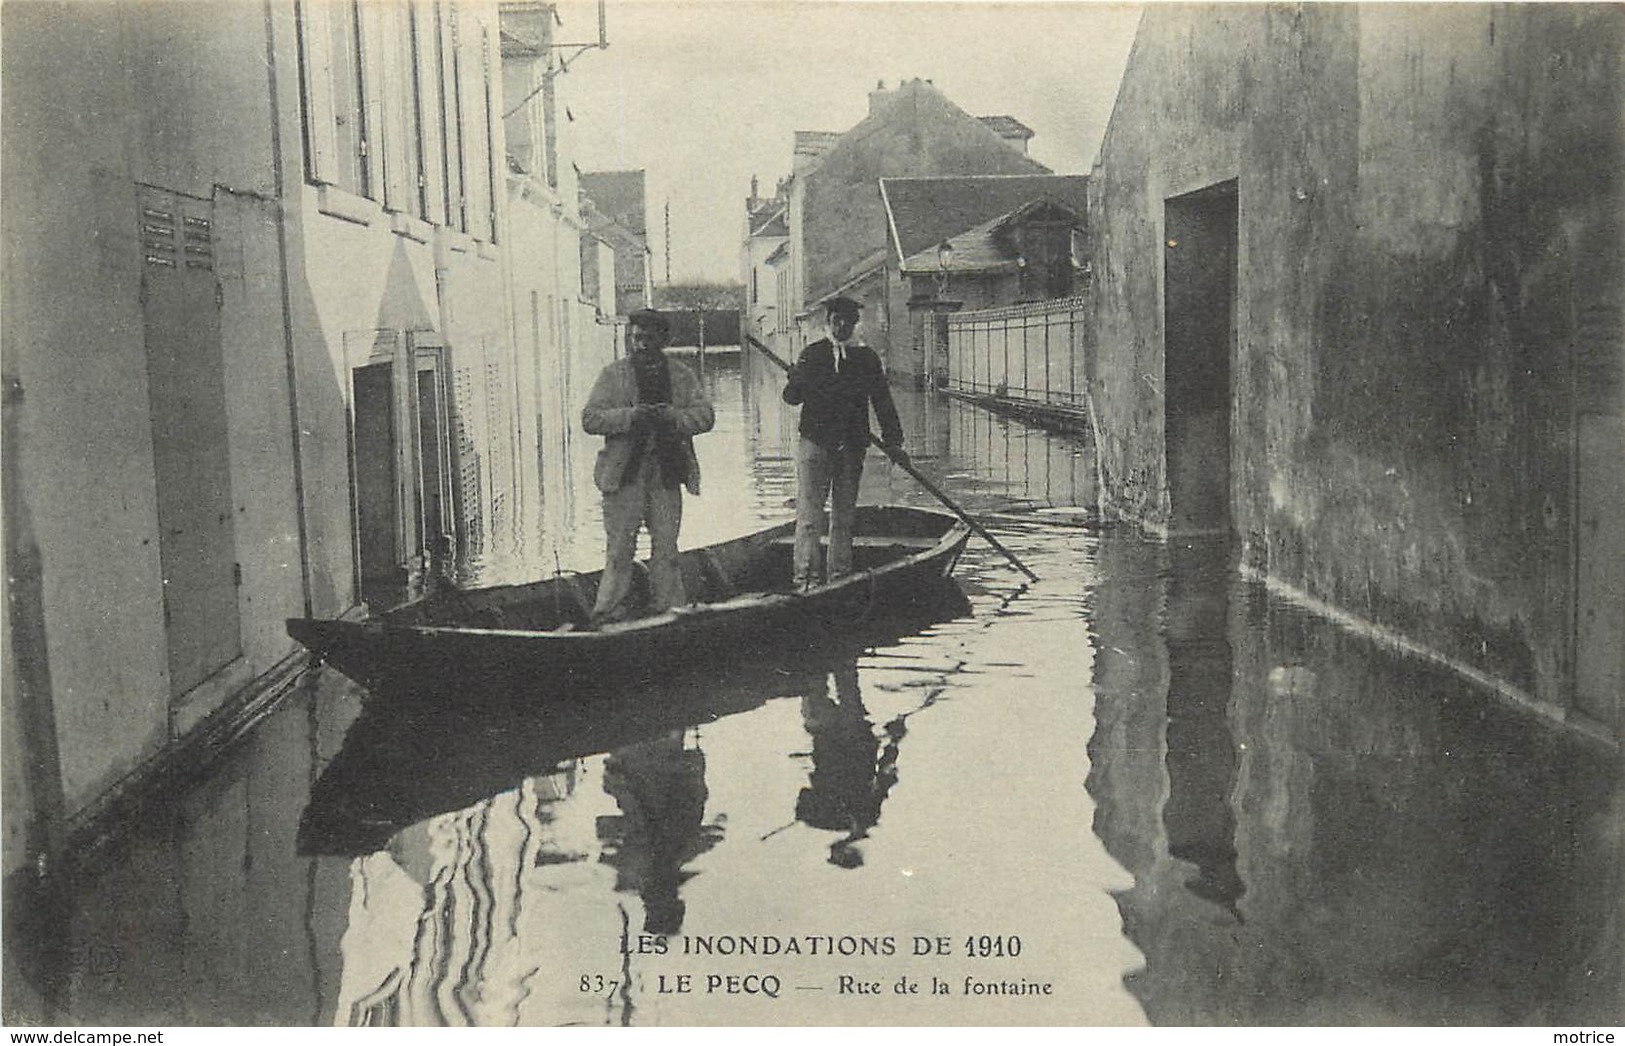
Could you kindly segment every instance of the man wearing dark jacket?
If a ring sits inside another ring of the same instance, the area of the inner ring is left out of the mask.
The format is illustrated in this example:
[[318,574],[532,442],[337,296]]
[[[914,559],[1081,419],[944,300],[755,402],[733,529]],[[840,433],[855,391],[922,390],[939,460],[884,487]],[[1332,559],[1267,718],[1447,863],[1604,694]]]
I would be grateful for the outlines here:
[[879,355],[854,337],[861,306],[850,298],[836,297],[825,303],[829,337],[810,343],[790,370],[782,398],[788,404],[802,406],[799,427],[801,438],[797,455],[798,489],[793,578],[798,590],[818,584],[817,552],[825,529],[824,504],[829,501],[827,577],[831,582],[851,572],[853,527],[858,489],[869,439],[869,413],[871,405],[880,424],[882,442],[901,456],[903,433]]

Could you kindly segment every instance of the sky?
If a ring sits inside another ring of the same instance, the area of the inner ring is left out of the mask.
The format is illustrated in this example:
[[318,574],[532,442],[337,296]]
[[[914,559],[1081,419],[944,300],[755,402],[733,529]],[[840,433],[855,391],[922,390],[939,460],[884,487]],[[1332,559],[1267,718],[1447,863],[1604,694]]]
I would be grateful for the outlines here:
[[[1139,14],[1138,5],[1087,0],[975,2],[951,0],[607,0],[607,49],[581,52],[557,81],[559,104],[568,109],[575,162],[584,170],[645,169],[649,233],[656,284],[667,282],[666,205],[670,206],[670,280],[738,281],[745,202],[754,174],[765,196],[790,172],[795,130],[846,131],[866,116],[869,90],[916,77],[927,79],[969,115],[1013,115],[1035,131],[1028,153],[1058,174],[1087,173],[1108,119]],[[598,16],[595,3],[565,3],[560,9],[559,43],[597,40]]]

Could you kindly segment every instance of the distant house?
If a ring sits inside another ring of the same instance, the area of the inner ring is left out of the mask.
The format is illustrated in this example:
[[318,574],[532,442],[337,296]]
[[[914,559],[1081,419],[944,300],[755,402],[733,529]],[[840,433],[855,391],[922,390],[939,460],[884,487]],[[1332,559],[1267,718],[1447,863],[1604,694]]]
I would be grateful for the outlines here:
[[642,245],[637,239],[599,211],[584,194],[579,201],[582,227],[579,234],[580,248],[580,302],[593,306],[597,318],[619,313],[618,290],[615,281],[618,257],[622,251],[638,251]]
[[870,260],[871,270],[864,279],[890,318],[893,332],[887,343],[887,367],[894,378],[922,381],[934,370],[940,377],[942,358],[932,358],[933,347],[940,351],[940,316],[947,312],[1067,296],[1077,292],[1082,257],[1088,178],[1079,174],[977,177],[881,178],[878,183],[888,249]]
[[746,208],[746,227],[741,259],[744,285],[744,303],[741,315],[742,333],[767,342],[779,328],[781,310],[778,263],[787,252],[788,230],[786,184],[780,181],[773,197],[759,197],[757,181],[754,177]]
[[[867,302],[862,333],[872,346],[886,354],[894,322],[906,323],[906,308],[900,316],[890,305],[883,265],[893,249],[884,206],[876,188],[878,178],[937,176],[1047,176],[1048,169],[1026,155],[1026,143],[1033,133],[1013,117],[977,119],[951,102],[927,80],[913,79],[888,90],[882,84],[870,93],[868,116],[846,133],[796,132],[794,165],[786,197],[787,297],[783,307],[794,312],[785,348],[792,351],[815,335],[821,324],[817,303],[840,292]],[[974,216],[950,231],[957,231],[1010,210],[1040,194],[1030,194]]]
[[639,169],[626,171],[582,172],[580,176],[581,191],[591,201],[593,214],[589,221],[589,231],[611,245],[615,256],[615,314],[624,316],[637,309],[649,307],[652,301],[652,268],[647,238],[645,192],[645,172]]

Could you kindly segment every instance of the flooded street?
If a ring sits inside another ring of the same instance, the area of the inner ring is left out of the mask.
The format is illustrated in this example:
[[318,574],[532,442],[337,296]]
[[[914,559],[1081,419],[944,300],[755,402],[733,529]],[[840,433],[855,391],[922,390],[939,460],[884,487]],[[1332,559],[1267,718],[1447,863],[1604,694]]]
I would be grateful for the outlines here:
[[[314,672],[224,761],[6,929],[37,986],[63,1023],[430,1025],[1080,1024],[1577,1024],[1618,1022],[1622,999],[1621,796],[1617,754],[1513,710],[1444,670],[1361,640],[1237,577],[1224,546],[1090,525],[1095,466],[1087,447],[928,393],[898,393],[912,457],[1042,578],[1033,584],[974,537],[955,574],[966,601],[917,633],[859,650],[765,656],[717,675],[545,710],[475,693],[391,702],[327,670]],[[794,413],[776,402],[777,373],[724,355],[706,361],[718,428],[698,439],[706,494],[686,501],[682,546],[699,546],[792,518]],[[488,582],[600,565],[602,534],[589,469],[598,441],[576,437],[556,504],[560,524],[531,552],[470,567]],[[936,506],[906,474],[872,454],[860,501]]]

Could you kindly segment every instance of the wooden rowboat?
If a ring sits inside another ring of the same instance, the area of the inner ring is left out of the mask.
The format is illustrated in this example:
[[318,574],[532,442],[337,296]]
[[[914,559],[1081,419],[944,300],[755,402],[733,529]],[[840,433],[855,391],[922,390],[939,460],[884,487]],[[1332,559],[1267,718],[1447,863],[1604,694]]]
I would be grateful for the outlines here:
[[[954,568],[968,540],[970,528],[951,514],[905,507],[862,506],[856,514],[853,574],[801,594],[790,583],[794,523],[786,523],[733,540],[681,553],[680,566],[691,605],[590,629],[588,619],[600,573],[565,574],[530,584],[443,591],[364,620],[294,618],[287,621],[287,633],[321,659],[372,690],[531,692],[568,695],[587,683],[662,678],[700,668],[711,670],[735,658],[758,656],[773,645],[803,648],[866,630],[889,618],[921,615],[924,602],[941,600],[941,583]],[[647,597],[646,564],[638,564],[633,601]]]
[[574,759],[618,750],[759,709],[770,701],[822,693],[829,674],[857,670],[858,660],[871,652],[895,646],[928,629],[970,615],[971,605],[952,578],[932,581],[915,615],[896,616],[811,648],[764,652],[764,656],[723,662],[714,670],[622,685],[596,682],[554,694],[485,692],[378,692],[380,699],[367,701],[313,787],[297,833],[299,854],[361,856],[382,849],[397,831],[438,814],[459,810],[520,785],[527,778],[550,774]]

